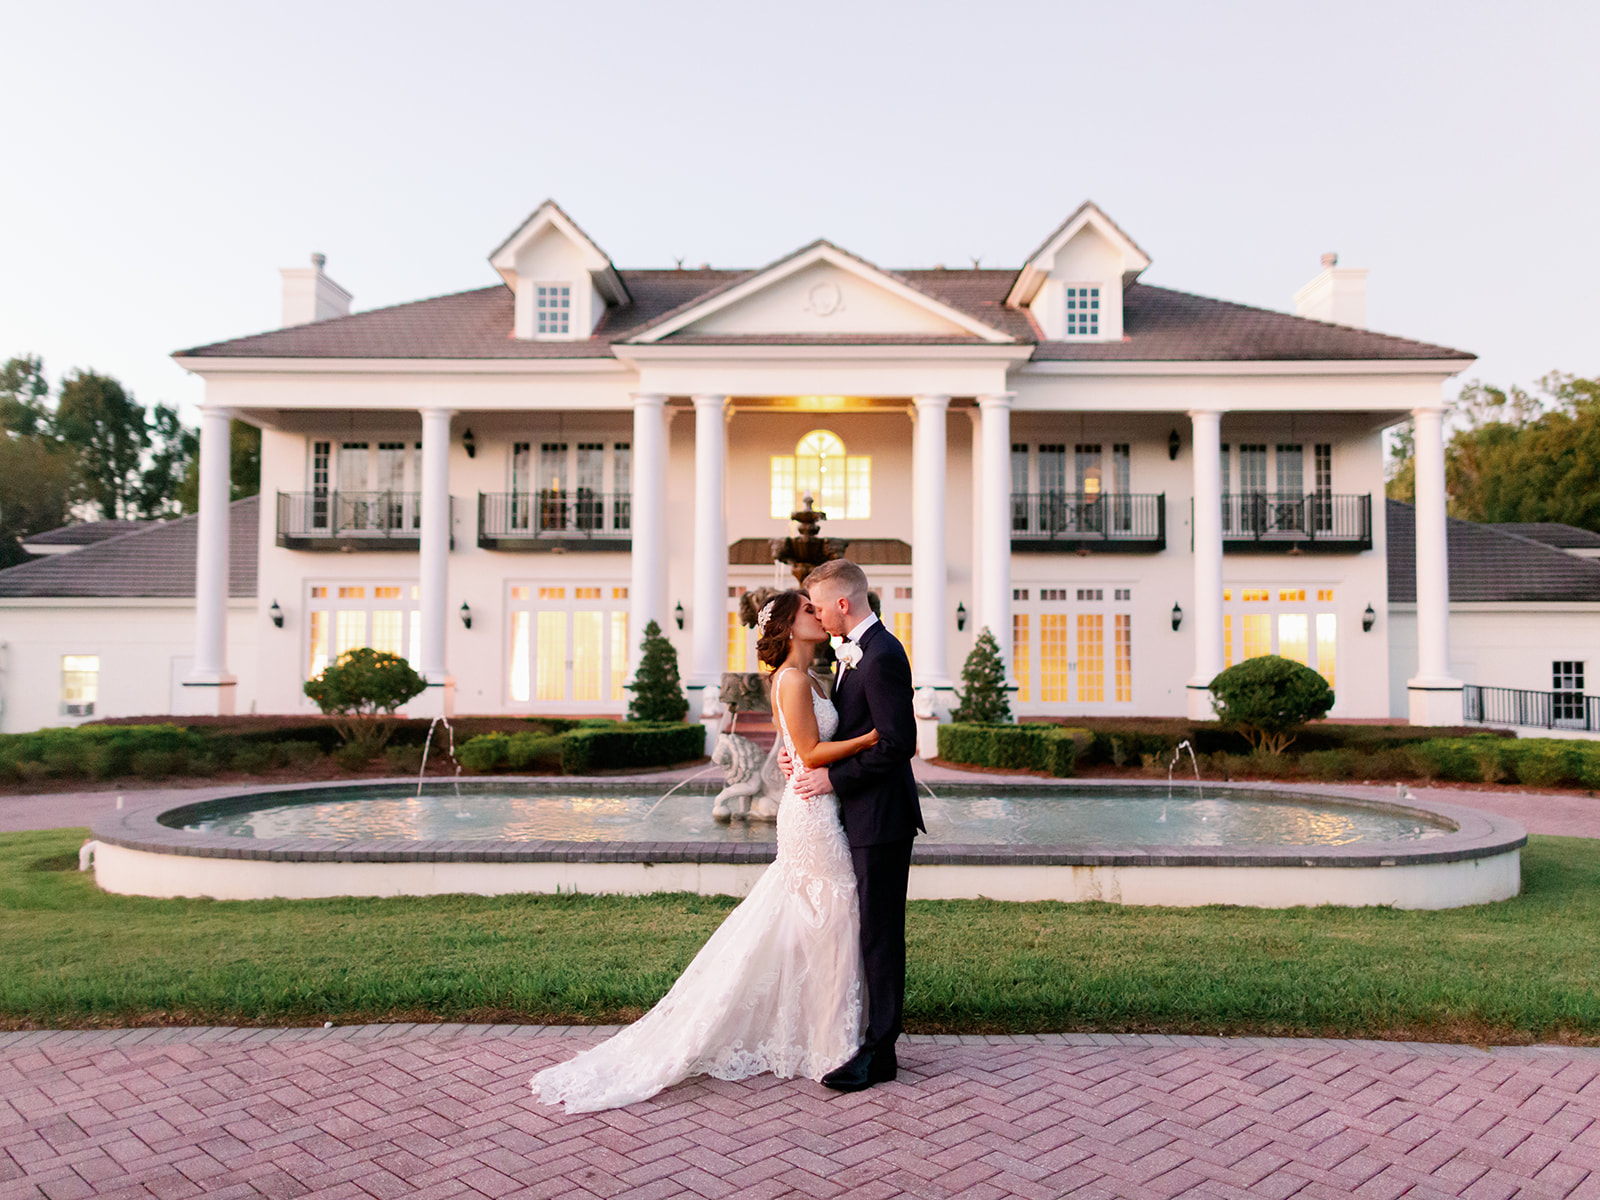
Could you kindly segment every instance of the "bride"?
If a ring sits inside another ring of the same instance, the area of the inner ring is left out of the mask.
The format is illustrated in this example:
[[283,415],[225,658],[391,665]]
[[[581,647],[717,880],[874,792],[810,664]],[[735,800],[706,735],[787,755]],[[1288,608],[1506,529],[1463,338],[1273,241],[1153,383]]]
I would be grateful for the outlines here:
[[[856,885],[849,848],[832,795],[802,799],[786,784],[777,814],[777,858],[699,952],[663,999],[647,1014],[605,1042],[532,1077],[533,1094],[544,1103],[563,1104],[569,1113],[594,1111],[634,1103],[697,1073],[734,1081],[767,1072],[786,1078],[802,1075],[815,1080],[849,1060],[862,1043],[864,1003]],[[775,671],[772,685],[773,707],[789,755],[809,767],[831,765],[877,743],[877,730],[847,741],[828,741],[839,721],[833,704],[817,692],[807,671],[816,646],[828,637],[808,596],[792,589],[767,602],[758,619],[758,657]]]

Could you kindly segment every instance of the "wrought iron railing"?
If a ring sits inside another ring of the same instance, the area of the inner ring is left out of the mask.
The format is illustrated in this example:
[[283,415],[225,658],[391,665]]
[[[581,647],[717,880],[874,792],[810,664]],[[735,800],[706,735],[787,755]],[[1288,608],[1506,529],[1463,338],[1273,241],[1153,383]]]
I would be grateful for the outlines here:
[[1306,543],[1323,543],[1372,548],[1371,495],[1367,494],[1339,495],[1324,492],[1302,495],[1268,492],[1228,493],[1222,497],[1222,521],[1224,544],[1255,543],[1283,543],[1288,546]]
[[1475,723],[1600,732],[1600,697],[1567,691],[1541,691],[1469,685],[1463,687],[1464,720]]
[[343,539],[367,540],[372,539],[416,540],[420,537],[421,519],[420,492],[325,491],[304,493],[278,493],[277,531],[280,540]]
[[631,493],[602,493],[579,489],[572,491],[544,491],[501,493],[479,493],[479,544],[551,541],[565,543],[575,540],[631,543]]
[[1139,543],[1159,549],[1165,546],[1165,494],[1093,494],[1055,491],[1011,494],[1011,535],[1014,543],[1039,542],[1060,542],[1070,546],[1088,543]]

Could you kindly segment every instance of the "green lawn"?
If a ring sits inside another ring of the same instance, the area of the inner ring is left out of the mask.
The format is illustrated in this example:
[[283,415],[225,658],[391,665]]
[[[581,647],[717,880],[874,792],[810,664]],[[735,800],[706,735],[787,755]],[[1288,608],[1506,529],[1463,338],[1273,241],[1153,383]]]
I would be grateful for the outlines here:
[[[1100,904],[920,902],[911,907],[907,1027],[922,1032],[1114,1031],[1384,1037],[1486,1042],[1561,1040],[1600,1043],[1600,840],[1534,837],[1524,855],[1524,896],[1506,903],[1442,913],[1365,910],[1139,909]],[[610,1022],[632,1018],[660,996],[734,902],[679,894],[641,898],[545,896],[230,902],[141,899],[104,895],[75,867],[83,829],[0,834],[0,1029],[165,1023],[296,1024],[412,1020],[445,1021]]]

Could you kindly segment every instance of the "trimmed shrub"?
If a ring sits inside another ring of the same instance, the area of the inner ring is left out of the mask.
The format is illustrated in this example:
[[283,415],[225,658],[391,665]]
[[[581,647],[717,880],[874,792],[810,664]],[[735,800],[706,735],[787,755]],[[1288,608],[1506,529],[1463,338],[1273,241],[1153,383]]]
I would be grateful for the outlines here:
[[561,771],[563,737],[532,733],[519,733],[510,735],[507,747],[507,765],[513,770],[525,770],[532,769],[554,771]]
[[1578,781],[1580,773],[1573,750],[1576,743],[1559,739],[1519,739],[1512,753],[1517,781],[1532,787],[1551,787]]
[[1245,736],[1254,750],[1276,755],[1282,753],[1295,739],[1299,726],[1324,716],[1334,704],[1334,693],[1319,673],[1281,656],[1267,655],[1246,660],[1218,674],[1209,684],[1218,718]]
[[1067,777],[1073,774],[1079,746],[1088,744],[1091,738],[1087,730],[1043,724],[991,725],[968,723],[949,723],[938,726],[938,752],[941,759],[949,762],[997,768],[1039,770],[1056,777]]
[[333,757],[341,767],[351,771],[359,771],[366,768],[376,752],[376,747],[365,741],[352,741],[336,750]]
[[494,770],[506,764],[510,737],[502,733],[491,733],[472,738],[457,748],[456,757],[465,770],[480,773]]
[[688,711],[688,701],[682,690],[676,651],[667,638],[662,635],[659,625],[653,620],[646,625],[640,649],[640,659],[633,681],[625,685],[632,694],[628,714],[630,722],[681,722]]
[[423,750],[421,746],[409,745],[391,745],[384,749],[385,766],[388,770],[397,774],[410,775],[416,774],[421,770]]
[[612,770],[669,765],[704,758],[705,732],[701,724],[653,723],[611,723],[609,728],[593,727],[576,729],[561,738],[560,766],[564,774],[586,774],[596,770]]
[[281,744],[280,751],[287,765],[295,767],[303,767],[324,757],[324,750],[316,744],[303,741],[292,741]]
[[[393,715],[396,709],[425,690],[426,684],[406,659],[394,654],[365,647],[347,651],[315,678],[304,683],[303,692],[317,704],[322,713],[335,717],[334,725],[349,745],[363,747],[366,760],[387,743],[394,730]],[[354,752],[340,760],[357,758]]]
[[1008,724],[1012,719],[1006,685],[1006,669],[995,638],[988,627],[983,627],[963,666],[962,677],[964,688],[956,692],[959,703],[952,713],[952,720],[957,723]]

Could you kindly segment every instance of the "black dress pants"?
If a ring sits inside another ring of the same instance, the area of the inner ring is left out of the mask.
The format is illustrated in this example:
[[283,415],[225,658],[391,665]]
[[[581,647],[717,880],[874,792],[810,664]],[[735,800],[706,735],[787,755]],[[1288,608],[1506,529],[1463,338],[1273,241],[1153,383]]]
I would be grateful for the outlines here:
[[904,1003],[906,958],[905,921],[908,878],[913,842],[909,840],[851,848],[861,916],[860,942],[863,955],[868,1014],[864,1049],[890,1050],[901,1032]]

